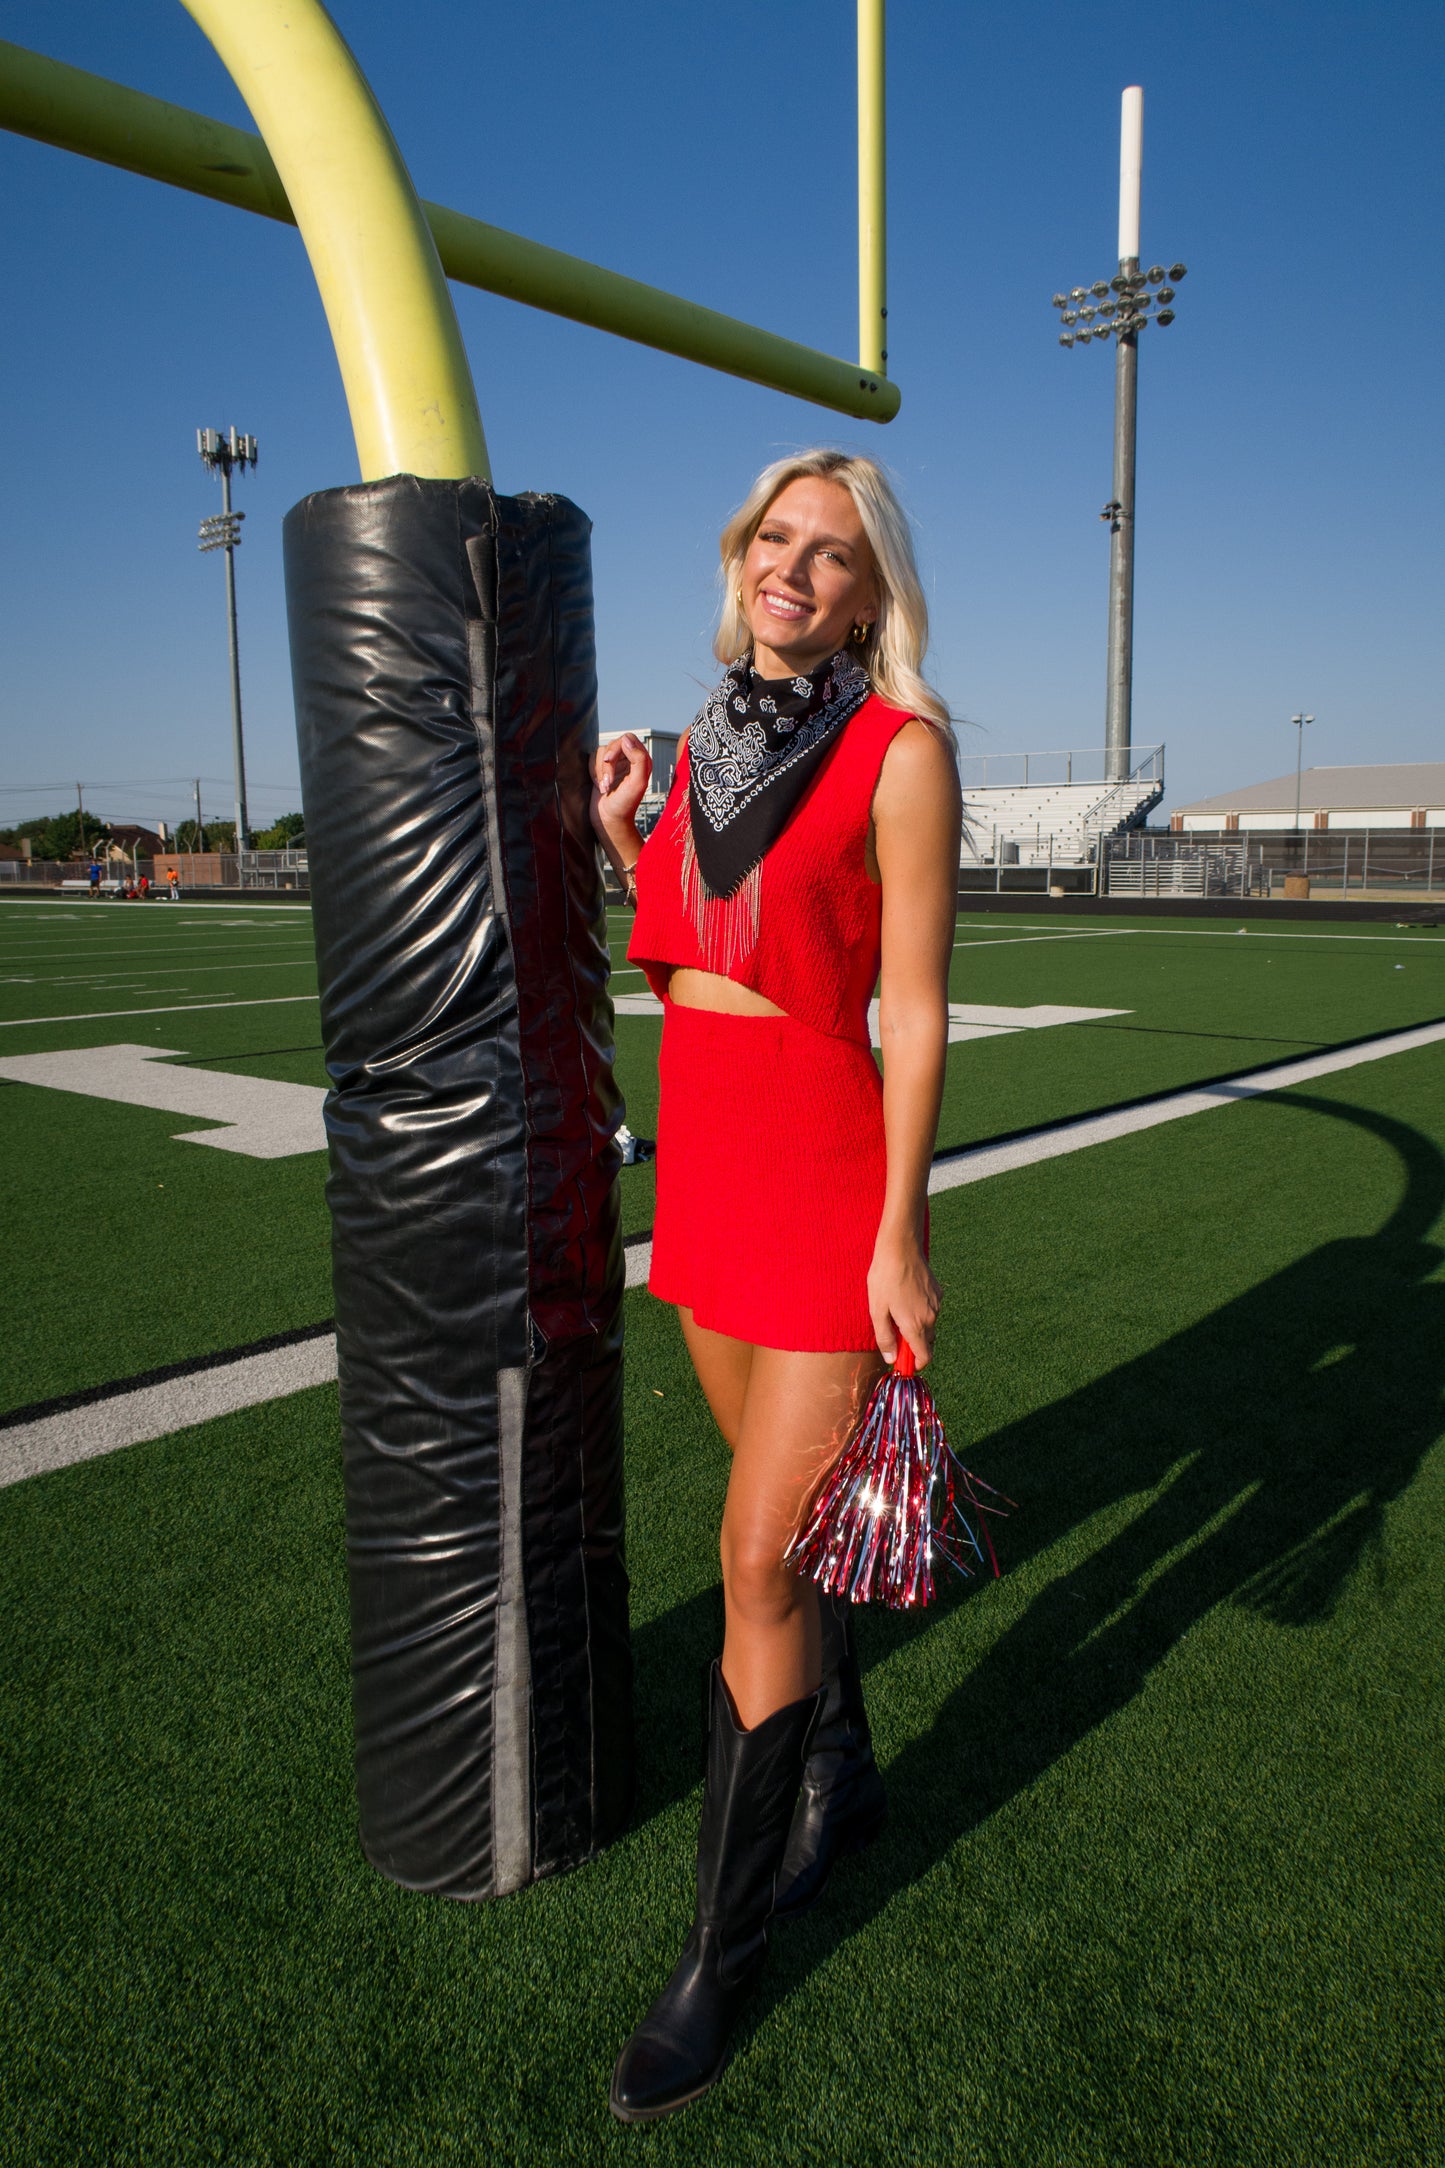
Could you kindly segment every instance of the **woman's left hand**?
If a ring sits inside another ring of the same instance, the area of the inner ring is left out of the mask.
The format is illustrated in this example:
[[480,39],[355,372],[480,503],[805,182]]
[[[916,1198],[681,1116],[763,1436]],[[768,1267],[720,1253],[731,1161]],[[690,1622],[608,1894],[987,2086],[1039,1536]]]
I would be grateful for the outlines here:
[[897,1360],[899,1337],[907,1341],[921,1370],[931,1358],[935,1326],[942,1294],[920,1242],[914,1237],[890,1237],[880,1231],[867,1279],[871,1319],[880,1352],[889,1364]]

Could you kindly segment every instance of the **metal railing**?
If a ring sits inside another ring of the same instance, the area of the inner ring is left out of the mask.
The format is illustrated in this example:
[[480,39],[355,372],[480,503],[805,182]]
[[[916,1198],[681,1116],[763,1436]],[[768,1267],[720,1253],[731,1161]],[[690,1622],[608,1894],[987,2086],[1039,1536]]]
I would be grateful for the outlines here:
[[[174,851],[161,859],[106,860],[103,865],[102,892],[111,893],[126,881],[137,882],[144,875],[152,893],[165,894],[167,869],[176,867],[183,892],[246,889],[293,889],[302,894],[309,893],[309,865],[305,850],[243,852],[239,864],[235,853]],[[0,886],[50,888],[88,886],[87,861],[0,860]]]
[[1164,745],[1133,749],[1133,764],[1126,779],[1114,781],[1107,775],[1108,751],[1102,748],[982,755],[960,753],[960,774],[965,792],[971,789],[1038,788],[1092,784],[1121,790],[1131,785],[1164,783]]
[[296,889],[309,891],[309,863],[306,850],[251,850],[240,853],[240,885],[247,888]]

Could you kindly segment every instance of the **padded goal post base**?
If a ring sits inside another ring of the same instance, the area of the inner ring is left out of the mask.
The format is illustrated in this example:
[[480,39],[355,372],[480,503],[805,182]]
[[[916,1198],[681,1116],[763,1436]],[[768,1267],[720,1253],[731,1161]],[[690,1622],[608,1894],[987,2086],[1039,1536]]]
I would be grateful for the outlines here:
[[492,1897],[582,1861],[620,1832],[630,1811],[634,1771],[621,1463],[621,1253],[616,1182],[619,1154],[602,888],[587,810],[596,696],[588,520],[563,498],[497,496],[486,484],[398,477],[308,497],[286,518],[286,579],[324,1040],[330,1080],[327,1120],[352,1630],[356,1773],[361,1843],[372,1864],[399,1884],[460,1898]]

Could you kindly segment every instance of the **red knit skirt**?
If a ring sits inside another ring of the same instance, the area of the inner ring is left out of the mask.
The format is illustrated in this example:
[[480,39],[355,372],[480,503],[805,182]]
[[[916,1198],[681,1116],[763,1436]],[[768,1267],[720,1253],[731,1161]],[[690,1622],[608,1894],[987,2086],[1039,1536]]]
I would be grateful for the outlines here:
[[666,1003],[661,1049],[655,1219],[649,1288],[658,1298],[690,1308],[699,1324],[756,1345],[795,1351],[867,1351],[875,1347],[865,1284],[884,1204],[886,1164],[880,1072],[868,1048],[814,1031],[790,1018],[722,1014]]

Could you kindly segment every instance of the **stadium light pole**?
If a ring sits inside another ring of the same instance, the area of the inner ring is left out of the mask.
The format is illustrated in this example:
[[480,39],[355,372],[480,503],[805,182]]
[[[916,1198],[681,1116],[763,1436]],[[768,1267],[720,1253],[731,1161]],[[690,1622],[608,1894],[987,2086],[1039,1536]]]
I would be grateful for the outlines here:
[[1301,795],[1303,732],[1304,728],[1312,724],[1315,718],[1311,715],[1298,713],[1291,718],[1292,725],[1297,728],[1297,756],[1294,831],[1299,833],[1301,822]]
[[241,858],[248,836],[234,563],[234,551],[241,541],[240,524],[246,514],[231,510],[231,476],[233,468],[243,471],[257,463],[257,442],[254,436],[238,435],[233,424],[227,437],[212,429],[197,429],[197,447],[204,464],[221,478],[223,513],[200,523],[198,548],[202,551],[225,550],[233,747],[236,849],[238,886],[243,886]]
[[1149,321],[1167,327],[1174,319],[1175,284],[1187,274],[1185,264],[1139,266],[1143,89],[1132,85],[1122,93],[1118,266],[1116,276],[1051,297],[1064,326],[1059,343],[1068,348],[1114,337],[1116,343],[1113,496],[1100,515],[1111,528],[1105,737],[1107,782],[1126,781],[1130,772],[1132,727],[1132,674],[1138,335]]

